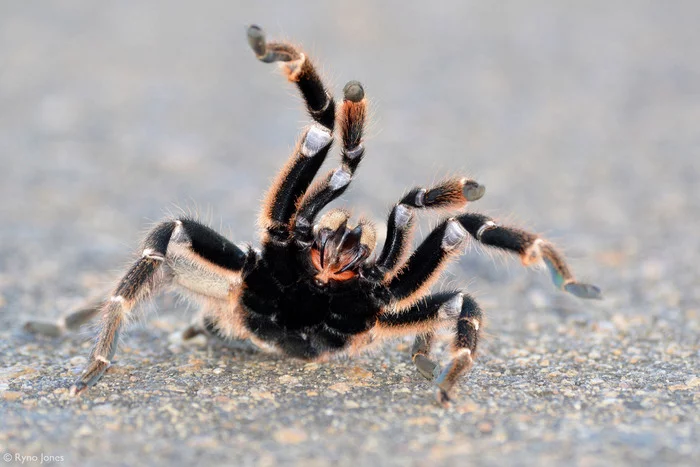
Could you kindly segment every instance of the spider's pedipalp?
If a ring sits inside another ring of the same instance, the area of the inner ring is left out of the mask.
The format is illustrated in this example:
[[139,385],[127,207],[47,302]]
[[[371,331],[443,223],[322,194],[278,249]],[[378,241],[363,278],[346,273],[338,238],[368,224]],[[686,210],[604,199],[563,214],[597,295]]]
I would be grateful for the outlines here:
[[468,202],[475,201],[481,198],[485,193],[485,187],[472,179],[464,178],[454,178],[445,181],[435,186],[428,189],[418,187],[411,190],[401,199],[400,203],[416,208],[443,209],[458,209],[464,206]]
[[367,116],[367,102],[365,98],[365,93],[361,83],[357,81],[349,81],[344,88],[344,99],[338,117],[341,137],[343,142],[343,162],[355,169],[359,163],[364,153],[364,148],[362,144],[362,140]]
[[344,98],[349,101],[357,103],[361,101],[365,97],[363,85],[358,81],[353,81],[347,82],[343,89]]

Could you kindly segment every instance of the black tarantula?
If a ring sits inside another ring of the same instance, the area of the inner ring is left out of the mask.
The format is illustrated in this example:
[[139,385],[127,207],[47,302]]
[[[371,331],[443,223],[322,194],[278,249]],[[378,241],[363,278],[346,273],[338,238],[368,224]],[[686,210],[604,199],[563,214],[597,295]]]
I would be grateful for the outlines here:
[[[557,287],[582,298],[600,298],[599,288],[575,281],[563,258],[549,242],[532,233],[499,225],[484,214],[464,213],[443,220],[409,256],[415,211],[423,209],[457,209],[484,196],[485,187],[468,178],[453,178],[432,187],[411,189],[390,211],[384,247],[375,256],[376,228],[364,219],[350,226],[348,211],[332,209],[317,219],[321,210],[346,190],[365,152],[362,140],[367,110],[363,87],[357,80],[347,83],[339,110],[307,55],[288,43],[267,42],[259,26],[248,27],[248,41],[258,59],[266,63],[278,62],[289,80],[297,85],[314,122],[304,130],[289,160],[270,188],[261,212],[262,248],[240,247],[193,219],[181,218],[161,222],[146,237],[140,257],[122,279],[108,300],[70,315],[53,330],[75,328],[93,316],[101,315],[101,326],[84,372],[70,389],[73,396],[82,393],[99,380],[115,355],[119,333],[135,305],[166,285],[173,285],[202,303],[201,322],[185,331],[185,339],[202,332],[228,340],[248,339],[261,348],[304,360],[324,360],[335,354],[356,354],[392,336],[416,335],[411,356],[419,372],[437,385],[437,400],[445,405],[459,376],[472,368],[483,320],[479,305],[465,291],[428,292],[450,259],[460,254],[469,236],[482,244],[518,254],[525,266],[545,261]],[[435,332],[446,325],[452,329],[451,358],[442,370],[429,355]],[[340,166],[312,184],[333,142],[336,123],[342,145]],[[30,322],[29,329],[48,331],[46,326]]]

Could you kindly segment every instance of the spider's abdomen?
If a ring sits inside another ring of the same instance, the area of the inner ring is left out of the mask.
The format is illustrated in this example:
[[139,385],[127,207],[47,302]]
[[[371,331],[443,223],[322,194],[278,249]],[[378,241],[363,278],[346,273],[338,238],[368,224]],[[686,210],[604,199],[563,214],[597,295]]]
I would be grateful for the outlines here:
[[298,264],[294,261],[282,262],[278,256],[274,267],[262,261],[246,275],[241,301],[246,311],[245,316],[246,327],[258,338],[274,346],[289,356],[305,359],[314,359],[324,354],[342,351],[353,336],[366,331],[374,325],[380,307],[358,279],[344,282],[337,287],[321,288],[314,284],[312,278],[304,271],[287,270],[286,266]]

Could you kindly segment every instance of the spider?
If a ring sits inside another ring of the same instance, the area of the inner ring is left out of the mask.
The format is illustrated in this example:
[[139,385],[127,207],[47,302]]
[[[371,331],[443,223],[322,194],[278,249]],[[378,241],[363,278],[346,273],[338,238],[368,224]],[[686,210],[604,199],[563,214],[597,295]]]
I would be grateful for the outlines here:
[[[259,61],[278,64],[290,82],[297,85],[313,123],[304,130],[294,150],[269,190],[261,210],[261,248],[240,247],[192,218],[174,218],[160,223],[145,238],[140,257],[119,282],[111,297],[95,306],[79,310],[54,327],[29,322],[27,328],[48,334],[76,328],[94,316],[100,315],[100,328],[85,369],[71,388],[71,395],[80,395],[98,382],[114,357],[120,332],[135,306],[168,284],[202,304],[198,322],[183,333],[185,340],[201,333],[226,340],[248,340],[260,348],[307,361],[323,361],[336,354],[355,355],[393,336],[416,335],[411,354],[418,372],[435,383],[437,402],[447,405],[458,378],[473,366],[484,315],[475,300],[463,290],[453,290],[430,294],[429,290],[449,261],[460,254],[469,237],[485,245],[517,254],[525,266],[545,262],[557,287],[582,298],[601,298],[599,288],[575,281],[562,256],[548,241],[524,230],[500,225],[484,214],[462,213],[443,220],[411,254],[410,249],[415,214],[420,210],[458,209],[483,197],[486,187],[469,178],[452,178],[431,187],[411,189],[393,206],[388,216],[386,238],[381,251],[376,250],[376,228],[364,218],[352,224],[347,210],[321,211],[347,189],[365,153],[363,139],[367,110],[364,88],[358,81],[349,81],[343,89],[344,97],[338,108],[308,56],[295,46],[282,42],[267,42],[262,29],[251,25],[247,30],[248,42]],[[449,361],[442,369],[430,356],[435,333],[446,326],[453,331]],[[336,126],[341,144],[341,166],[313,182],[332,145]]]

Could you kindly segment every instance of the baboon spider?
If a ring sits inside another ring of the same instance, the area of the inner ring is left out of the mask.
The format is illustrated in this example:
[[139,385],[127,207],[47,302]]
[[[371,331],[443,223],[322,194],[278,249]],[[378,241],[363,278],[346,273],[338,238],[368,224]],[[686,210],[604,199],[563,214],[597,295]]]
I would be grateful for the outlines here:
[[[289,160],[275,180],[263,204],[260,221],[263,230],[260,249],[236,246],[218,233],[190,218],[177,218],[160,223],[146,237],[140,257],[115,288],[113,295],[98,306],[77,311],[55,326],[28,322],[28,329],[47,333],[76,328],[95,315],[101,316],[101,326],[85,370],[71,388],[72,395],[79,395],[99,381],[115,355],[119,333],[135,305],[166,285],[172,285],[203,304],[199,324],[189,328],[182,337],[189,338],[201,332],[228,340],[249,340],[261,348],[304,360],[323,360],[335,354],[356,354],[392,336],[416,335],[411,355],[419,373],[436,384],[438,403],[447,404],[458,377],[472,368],[482,327],[482,309],[465,291],[453,290],[430,294],[429,290],[449,261],[460,254],[469,236],[484,245],[518,254],[525,266],[544,261],[557,287],[582,298],[601,298],[596,286],[576,282],[563,258],[549,242],[532,233],[500,225],[485,215],[465,212],[443,220],[409,256],[415,211],[434,209],[458,209],[484,196],[485,187],[468,178],[453,178],[430,188],[413,188],[395,204],[388,215],[386,240],[381,250],[375,253],[376,231],[372,223],[362,219],[352,226],[347,210],[333,209],[318,218],[320,211],[347,189],[364,155],[363,135],[368,108],[361,83],[354,81],[347,82],[339,109],[307,56],[292,44],[266,41],[263,31],[255,25],[247,29],[248,42],[259,60],[266,63],[278,62],[288,79],[297,85],[313,123],[305,129]],[[441,369],[430,356],[434,333],[444,326],[453,331],[450,361]],[[333,142],[336,123],[341,144],[341,165],[319,180],[313,181]]]

